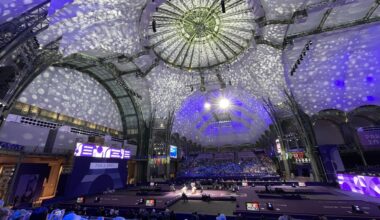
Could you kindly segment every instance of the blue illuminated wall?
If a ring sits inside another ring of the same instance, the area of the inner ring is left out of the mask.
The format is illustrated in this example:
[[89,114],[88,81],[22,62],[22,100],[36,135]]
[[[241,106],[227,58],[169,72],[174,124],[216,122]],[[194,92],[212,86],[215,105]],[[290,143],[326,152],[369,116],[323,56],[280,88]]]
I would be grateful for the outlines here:
[[74,70],[64,68],[50,67],[33,80],[23,92],[18,99],[18,101],[32,105],[55,112],[91,122],[121,131],[122,130],[121,117],[117,106],[113,99],[106,89],[103,86],[90,76]]
[[[252,143],[266,130],[271,122],[262,104],[242,89],[238,88],[229,87],[223,90],[216,90],[204,93],[197,91],[183,102],[180,109],[176,113],[173,131],[205,146],[238,145],[244,143]],[[222,96],[231,102],[231,106],[228,110],[223,110],[218,107],[218,102]],[[209,102],[211,106],[210,110],[205,109],[205,102]]]
[[[288,85],[295,95],[297,100],[308,114],[313,114],[325,109],[337,109],[345,111],[349,111],[363,105],[380,105],[380,86],[378,86],[380,81],[380,44],[378,40],[380,29],[380,24],[371,24],[369,25],[362,25],[355,28],[348,29],[316,35],[306,38],[295,40],[294,45],[288,47],[284,54],[285,70],[285,74]],[[300,50],[309,39],[313,42],[309,50],[293,76],[289,74],[291,66],[295,63],[295,58],[300,55]]]

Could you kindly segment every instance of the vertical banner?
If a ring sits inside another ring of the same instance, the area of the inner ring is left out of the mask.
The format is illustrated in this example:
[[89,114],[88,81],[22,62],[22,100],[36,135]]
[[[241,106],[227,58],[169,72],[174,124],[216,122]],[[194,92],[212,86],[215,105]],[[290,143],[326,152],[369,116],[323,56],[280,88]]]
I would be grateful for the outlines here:
[[69,198],[94,194],[103,192],[110,189],[117,189],[124,188],[125,186],[127,174],[127,160],[114,158],[106,158],[84,157],[75,157],[74,165],[70,176],[66,186],[65,193],[66,197]]

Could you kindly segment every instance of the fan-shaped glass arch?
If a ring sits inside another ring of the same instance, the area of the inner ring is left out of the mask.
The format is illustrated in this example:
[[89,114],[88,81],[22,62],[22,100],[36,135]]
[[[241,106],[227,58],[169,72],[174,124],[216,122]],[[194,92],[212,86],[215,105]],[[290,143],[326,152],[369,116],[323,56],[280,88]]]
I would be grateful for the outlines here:
[[[207,68],[232,61],[249,46],[254,34],[254,16],[252,10],[246,0],[193,0],[189,1],[179,0],[173,0],[171,1],[166,1],[158,7],[156,12],[152,15],[152,27],[149,31],[150,44],[156,54],[167,63],[180,68],[189,69],[198,69]],[[225,12],[221,9],[225,6]]]

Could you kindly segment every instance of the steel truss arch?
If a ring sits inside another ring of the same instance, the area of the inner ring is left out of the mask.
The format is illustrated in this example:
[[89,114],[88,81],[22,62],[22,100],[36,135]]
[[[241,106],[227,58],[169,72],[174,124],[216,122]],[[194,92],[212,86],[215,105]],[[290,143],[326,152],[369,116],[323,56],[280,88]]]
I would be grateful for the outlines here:
[[88,74],[100,83],[109,93],[112,96],[118,107],[120,112],[122,121],[124,136],[125,139],[137,138],[137,142],[141,143],[143,124],[144,126],[142,112],[135,98],[141,97],[129,87],[121,77],[123,74],[113,63],[104,62],[99,58],[94,57],[78,53],[79,54],[73,54],[52,66],[74,69],[80,72]]

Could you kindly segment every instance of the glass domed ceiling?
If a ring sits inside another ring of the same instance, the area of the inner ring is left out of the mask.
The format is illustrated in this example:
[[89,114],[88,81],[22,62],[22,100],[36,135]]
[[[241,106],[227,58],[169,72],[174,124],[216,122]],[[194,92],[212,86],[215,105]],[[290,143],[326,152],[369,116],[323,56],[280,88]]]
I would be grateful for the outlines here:
[[176,0],[166,1],[158,7],[156,12],[152,15],[152,27],[150,31],[150,45],[158,56],[167,63],[180,68],[189,69],[198,69],[207,68],[232,61],[249,46],[253,37],[254,30],[253,13],[246,0],[225,0],[225,13],[222,12],[221,0],[194,0],[190,1]]

